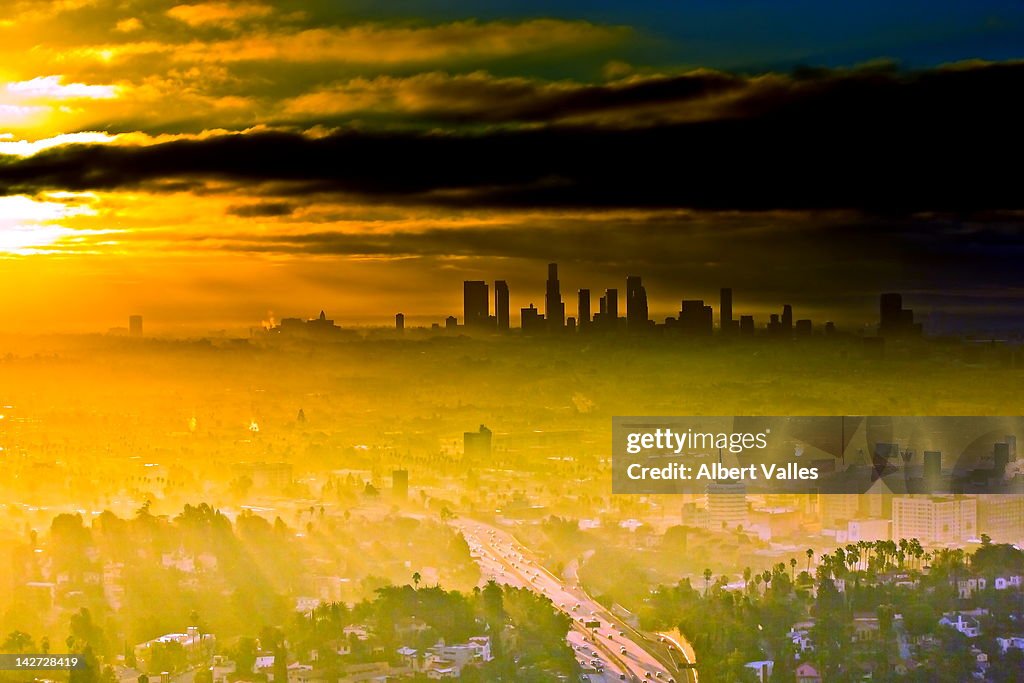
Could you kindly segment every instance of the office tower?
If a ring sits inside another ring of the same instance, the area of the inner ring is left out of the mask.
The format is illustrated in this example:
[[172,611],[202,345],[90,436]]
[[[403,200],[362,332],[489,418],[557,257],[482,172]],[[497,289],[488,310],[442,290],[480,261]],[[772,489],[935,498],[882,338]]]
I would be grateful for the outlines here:
[[770,314],[769,322],[767,328],[769,333],[773,335],[778,335],[781,331],[781,324],[778,314]]
[[395,326],[396,330],[400,332],[404,330],[405,324],[405,317],[403,313],[398,313],[395,317]]
[[445,328],[450,330],[457,329],[458,323],[456,316],[448,316],[445,321]]
[[753,336],[755,332],[755,328],[754,317],[751,315],[741,315],[739,323],[739,331],[742,336]]
[[131,315],[129,318],[129,334],[132,336],[142,336],[143,332],[143,317],[140,315]]
[[580,289],[578,292],[578,299],[577,322],[581,331],[587,328],[591,321],[591,312],[590,308],[591,304],[590,293],[590,289]]
[[902,296],[898,293],[883,293],[880,297],[880,315],[878,333],[882,336],[913,336],[920,335],[922,327],[920,323],[914,323],[913,311],[909,309],[904,309],[902,305]]
[[575,331],[577,326],[576,318],[571,316],[566,319],[566,329],[571,332]]
[[784,304],[781,322],[781,330],[784,335],[788,336],[792,335],[793,329],[793,317],[792,306],[788,304]]
[[935,492],[937,488],[941,485],[941,451],[924,451],[923,455],[924,461],[923,478],[926,492]]
[[506,331],[510,329],[510,302],[509,289],[506,281],[499,280],[495,282],[495,308],[496,326],[499,331]]
[[642,284],[641,277],[631,275],[626,278],[626,318],[627,330],[634,333],[645,330],[648,325],[648,305],[646,291]]
[[536,307],[531,303],[528,308],[521,308],[521,328],[524,333],[535,333],[541,331],[545,328],[545,322],[544,318]]
[[559,330],[564,327],[565,319],[564,304],[561,299],[557,268],[557,264],[551,262],[548,266],[548,278],[546,283],[545,306],[545,314],[548,326],[552,330]]
[[732,530],[742,527],[749,527],[746,494],[746,488],[743,483],[714,481],[707,485],[706,506],[708,518],[708,530],[713,531],[723,531]]
[[464,281],[464,325],[468,328],[487,328],[489,314],[489,295],[487,282],[481,281]]
[[860,496],[856,494],[819,494],[818,508],[820,512],[820,517],[823,528],[837,528],[844,527],[848,521],[860,517]]
[[477,432],[464,432],[464,457],[474,459],[489,459],[491,453],[492,439],[492,431],[485,426],[481,424]]
[[897,497],[893,499],[892,517],[893,521],[893,538],[917,538],[923,545],[956,544],[965,542],[977,536],[977,499],[962,496],[946,495],[932,495],[919,497]]
[[617,289],[605,289],[605,308],[602,312],[605,319],[605,326],[609,329],[613,330],[617,328],[618,324],[618,304]]
[[703,300],[683,300],[679,316],[679,328],[682,333],[692,335],[710,335],[713,331],[713,312],[710,306],[706,306]]
[[1024,539],[1024,497],[1017,495],[991,494],[983,494],[978,496],[977,505],[977,528],[978,534],[987,534],[995,543],[1021,543]]
[[409,479],[407,470],[394,470],[392,474],[392,494],[394,499],[399,500],[406,500],[408,496],[408,483]]
[[722,288],[720,291],[720,330],[722,334],[732,334],[734,325],[733,316],[733,293],[731,288]]
[[812,321],[809,319],[796,320],[795,331],[796,336],[801,337],[808,337],[812,335]]
[[1009,455],[1009,444],[1005,443],[995,443],[993,453],[993,477],[998,478],[1004,477],[1007,466],[1010,460]]

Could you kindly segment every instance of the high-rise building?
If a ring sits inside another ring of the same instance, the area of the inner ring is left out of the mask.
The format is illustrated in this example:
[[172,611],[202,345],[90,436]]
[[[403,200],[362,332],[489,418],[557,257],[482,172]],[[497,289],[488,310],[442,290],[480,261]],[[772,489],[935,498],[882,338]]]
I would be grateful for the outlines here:
[[392,496],[397,500],[406,500],[408,496],[408,487],[409,479],[407,470],[402,469],[398,470],[394,470],[392,474]]
[[506,281],[499,280],[495,282],[495,308],[496,326],[499,331],[506,331],[510,329],[510,304],[509,289]]
[[489,295],[487,282],[482,281],[464,281],[464,325],[468,328],[486,328],[488,324],[489,312]]
[[721,288],[720,293],[720,330],[722,334],[731,334],[734,328],[733,311],[733,293],[731,288]]
[[924,464],[923,471],[923,475],[925,491],[930,492],[935,492],[941,481],[942,476],[941,461],[941,451],[929,451],[927,450],[923,452],[923,460]]
[[548,326],[552,330],[561,330],[565,324],[565,317],[564,304],[561,299],[557,267],[557,263],[550,263],[548,266],[548,278],[546,283],[545,306],[545,314]]
[[753,315],[741,315],[739,323],[739,331],[742,336],[753,336],[755,333],[755,323]]
[[397,313],[395,317],[395,324],[396,330],[400,332],[404,330],[405,324],[405,317],[403,313]]
[[617,289],[606,289],[604,298],[605,300],[605,308],[602,312],[605,319],[605,323],[608,329],[615,330],[618,326],[618,293]]
[[793,332],[793,315],[792,306],[788,304],[784,304],[781,322],[781,330],[784,335],[791,336]]
[[142,336],[143,332],[143,317],[140,315],[131,315],[129,318],[129,334],[132,336]]
[[812,321],[809,319],[801,319],[796,321],[795,328],[795,334],[799,337],[808,337],[812,335],[813,330]]
[[458,319],[454,316],[448,316],[445,320],[445,328],[449,330],[457,329],[458,325]]
[[492,431],[485,426],[481,424],[476,432],[464,432],[464,454],[466,458],[471,459],[484,460],[489,459],[491,453],[492,441]]
[[634,333],[647,329],[649,320],[647,296],[640,277],[631,275],[626,278],[626,318],[627,330]]
[[1024,539],[1024,497],[1016,495],[994,494],[983,494],[978,497],[977,507],[978,521],[978,534],[987,534],[995,543],[1021,543]]
[[732,530],[742,527],[749,527],[748,520],[748,511],[745,485],[740,482],[723,482],[715,481],[707,485],[706,505],[708,520],[708,530],[713,531],[723,531]]
[[578,289],[577,323],[581,331],[589,327],[591,320],[591,301],[589,289]]
[[531,303],[528,308],[521,308],[521,330],[525,333],[535,333],[541,331],[545,328],[545,320],[536,307]]
[[882,293],[880,297],[880,315],[878,333],[882,336],[914,336],[920,334],[922,327],[920,323],[915,323],[912,309],[903,309],[901,293]]
[[707,335],[713,333],[713,312],[711,307],[705,305],[703,300],[682,300],[678,323],[681,333],[695,335]]
[[893,538],[917,538],[923,545],[955,544],[962,543],[976,537],[978,531],[977,520],[977,499],[956,495],[929,495],[895,497],[892,502]]

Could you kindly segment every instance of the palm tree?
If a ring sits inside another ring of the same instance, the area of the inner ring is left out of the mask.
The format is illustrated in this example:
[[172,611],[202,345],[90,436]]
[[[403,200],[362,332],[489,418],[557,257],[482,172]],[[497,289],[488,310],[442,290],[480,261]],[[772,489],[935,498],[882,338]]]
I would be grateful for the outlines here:
[[812,560],[814,556],[814,552],[813,548],[808,548],[805,553],[807,558],[807,571],[809,575],[810,565]]
[[417,590],[419,585],[422,579],[421,575],[418,571],[413,573],[412,578],[415,587]]
[[710,568],[706,568],[703,573],[703,575],[705,586],[705,590],[704,594],[707,596],[709,589],[710,581],[712,577],[712,572]]
[[791,579],[795,584],[795,568],[797,564],[796,558],[790,558],[791,574]]

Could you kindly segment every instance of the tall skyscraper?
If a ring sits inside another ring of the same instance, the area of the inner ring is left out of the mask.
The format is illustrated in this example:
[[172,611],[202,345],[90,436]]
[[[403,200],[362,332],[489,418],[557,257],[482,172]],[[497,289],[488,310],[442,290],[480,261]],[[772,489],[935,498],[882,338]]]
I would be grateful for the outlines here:
[[784,335],[791,336],[793,332],[793,315],[792,306],[788,304],[784,304],[781,322],[781,330]]
[[464,281],[464,325],[468,328],[484,328],[488,326],[489,308],[488,284],[483,281]]
[[405,317],[403,313],[398,313],[395,317],[395,324],[396,330],[400,332],[404,330],[405,324]]
[[559,330],[563,328],[565,323],[565,317],[564,304],[561,299],[557,268],[557,263],[550,263],[548,266],[548,278],[546,284],[545,307],[545,315],[549,328],[553,330]]
[[920,323],[914,323],[913,311],[909,309],[904,309],[902,305],[902,296],[898,293],[883,293],[880,297],[880,319],[878,331],[880,336],[903,336],[920,335],[922,327]]
[[132,336],[142,336],[143,332],[143,317],[140,315],[131,315],[129,318],[129,334]]
[[591,302],[589,289],[579,289],[578,295],[577,323],[581,331],[589,327],[591,320]]
[[733,293],[731,288],[721,288],[720,293],[720,332],[727,335],[732,333],[734,324],[733,317]]
[[618,326],[618,294],[617,289],[606,289],[604,298],[605,300],[605,309],[602,316],[604,324],[609,330],[615,330]]
[[408,470],[393,470],[392,477],[392,494],[394,499],[399,500],[406,500],[408,496],[408,481],[409,483]]
[[713,312],[711,307],[705,305],[703,300],[683,300],[678,320],[680,331],[686,334],[707,335],[713,332]]
[[510,329],[510,304],[509,289],[506,281],[499,280],[495,282],[495,312],[497,328],[500,331],[506,331]]
[[641,276],[631,276],[626,278],[626,308],[627,330],[631,332],[638,332],[646,329],[648,325],[648,305],[646,291],[642,285]]

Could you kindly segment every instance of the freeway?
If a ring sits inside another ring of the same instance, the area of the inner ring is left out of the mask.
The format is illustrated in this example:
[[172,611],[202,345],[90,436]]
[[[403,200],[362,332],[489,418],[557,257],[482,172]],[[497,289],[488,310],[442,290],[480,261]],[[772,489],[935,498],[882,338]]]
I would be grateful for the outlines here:
[[676,667],[675,662],[684,662],[685,652],[678,643],[663,636],[654,640],[624,624],[578,586],[569,584],[546,569],[507,531],[475,520],[457,519],[451,522],[464,536],[472,554],[480,566],[484,581],[492,579],[500,583],[528,588],[549,598],[554,605],[572,618],[573,627],[569,634],[568,639],[586,676],[593,682],[628,681],[660,681],[674,683],[677,676],[689,683],[697,683],[695,670]]

